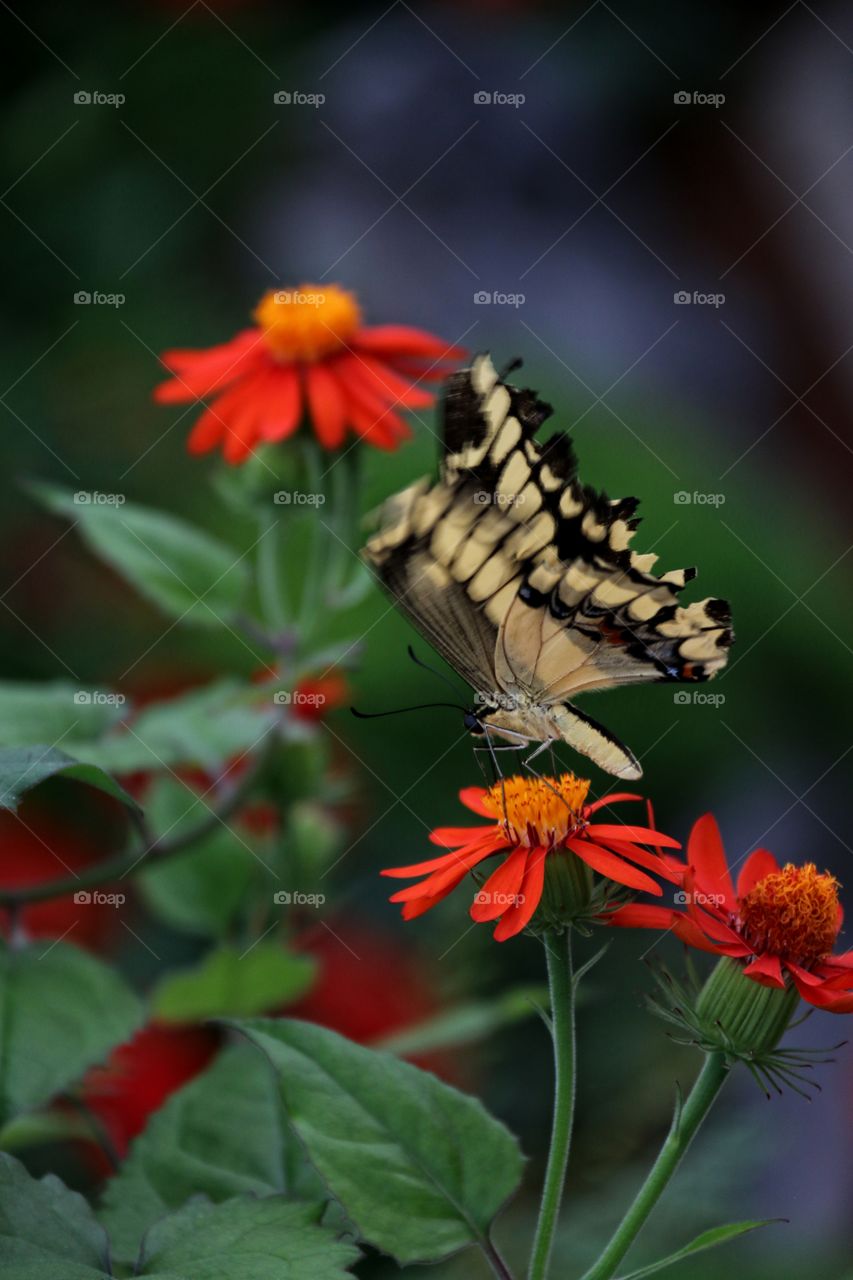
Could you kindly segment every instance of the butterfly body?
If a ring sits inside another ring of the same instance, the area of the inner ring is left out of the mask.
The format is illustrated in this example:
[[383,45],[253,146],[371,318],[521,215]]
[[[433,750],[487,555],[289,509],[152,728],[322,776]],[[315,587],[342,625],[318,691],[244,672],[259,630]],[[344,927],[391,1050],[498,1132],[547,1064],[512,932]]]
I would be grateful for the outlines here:
[[443,456],[438,482],[422,479],[387,501],[379,528],[362,553],[403,612],[477,692],[471,728],[519,744],[564,741],[619,777],[637,778],[642,770],[632,753],[573,704],[576,695],[632,682],[709,680],[725,663],[732,636],[728,604],[714,598],[681,607],[677,594],[695,573],[679,569],[658,577],[650,571],[657,557],[633,552],[635,498],[612,501],[579,483],[572,444],[562,432],[540,445],[533,437],[551,410],[531,392],[504,384],[486,355],[448,380],[444,401]]

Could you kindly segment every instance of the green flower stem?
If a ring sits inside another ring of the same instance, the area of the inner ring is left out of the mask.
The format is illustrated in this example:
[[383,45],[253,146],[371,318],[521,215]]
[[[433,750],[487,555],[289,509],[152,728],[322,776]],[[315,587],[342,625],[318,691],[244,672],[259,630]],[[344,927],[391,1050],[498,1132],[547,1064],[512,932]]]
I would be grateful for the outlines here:
[[256,577],[258,592],[264,624],[274,633],[280,633],[288,626],[290,612],[282,590],[280,571],[280,540],[281,522],[277,514],[266,525],[257,544]]
[[270,730],[257,754],[239,782],[216,810],[210,806],[208,815],[192,827],[168,839],[159,840],[145,835],[142,849],[137,845],[74,875],[15,889],[0,889],[0,905],[12,909],[98,887],[115,881],[135,871],[183,852],[216,829],[241,808],[252,791],[269,758],[271,748],[275,746],[275,732]]
[[550,993],[552,1038],[554,1047],[555,1087],[551,1141],[536,1233],[528,1274],[529,1280],[546,1280],[564,1185],[572,1134],[576,1088],[575,1069],[576,1045],[575,1020],[575,981],[573,977],[570,927],[544,934]]
[[599,1259],[585,1274],[582,1280],[610,1280],[660,1198],[727,1078],[729,1070],[724,1053],[716,1051],[706,1054],[704,1065],[682,1109],[676,1111],[670,1131],[646,1180]]

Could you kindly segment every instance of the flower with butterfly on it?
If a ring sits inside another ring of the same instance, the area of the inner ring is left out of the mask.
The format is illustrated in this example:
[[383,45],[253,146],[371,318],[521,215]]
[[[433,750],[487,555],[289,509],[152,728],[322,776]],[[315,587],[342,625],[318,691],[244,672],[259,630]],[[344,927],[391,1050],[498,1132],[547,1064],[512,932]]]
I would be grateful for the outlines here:
[[463,356],[463,350],[423,330],[401,325],[365,326],[355,294],[336,285],[302,285],[296,288],[266,292],[253,313],[256,326],[242,330],[226,343],[202,350],[170,350],[162,355],[162,363],[175,376],[155,388],[154,399],[163,404],[211,400],[188,438],[189,453],[202,454],[220,447],[227,463],[241,464],[262,444],[281,442],[295,433],[306,416],[323,448],[339,449],[349,431],[377,448],[391,450],[412,433],[398,411],[430,407],[435,397],[419,383],[443,379],[446,364]]
[[527,928],[540,906],[549,923],[561,925],[587,913],[593,890],[593,871],[620,886],[660,895],[662,891],[648,871],[679,884],[684,869],[670,856],[652,850],[679,850],[679,842],[649,826],[593,822],[593,816],[605,806],[626,801],[642,801],[642,796],[618,792],[587,804],[590,782],[565,772],[558,777],[509,777],[488,788],[474,786],[462,789],[458,796],[465,807],[490,822],[486,826],[437,828],[430,833],[431,842],[450,851],[438,857],[408,866],[385,869],[381,874],[395,878],[425,877],[392,895],[390,901],[402,903],[404,920],[424,914],[455,889],[465,876],[493,856],[505,855],[477,892],[469,914],[477,922],[497,921],[494,938],[502,942]]
[[635,903],[620,907],[605,918],[610,926],[670,930],[687,945],[739,962],[740,974],[764,987],[781,991],[794,989],[805,1002],[837,1014],[853,1012],[853,951],[833,953],[843,920],[836,877],[818,871],[814,863],[780,865],[769,850],[757,849],[747,858],[734,885],[716,820],[708,813],[695,822],[687,844],[687,869],[681,894],[686,910]]

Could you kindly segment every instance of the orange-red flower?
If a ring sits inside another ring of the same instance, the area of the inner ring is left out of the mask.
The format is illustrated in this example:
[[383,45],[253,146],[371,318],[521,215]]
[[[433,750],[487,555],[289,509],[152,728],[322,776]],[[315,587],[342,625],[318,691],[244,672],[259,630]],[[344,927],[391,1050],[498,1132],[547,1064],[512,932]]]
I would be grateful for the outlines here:
[[706,814],[695,823],[689,838],[682,897],[687,910],[630,903],[605,918],[612,926],[669,929],[685,943],[702,950],[746,961],[744,975],[765,986],[780,989],[793,984],[807,1003],[835,1012],[853,1012],[853,951],[832,955],[842,922],[837,880],[827,873],[819,873],[813,863],[781,866],[765,848],[754,851],[743,864],[735,887],[728,867],[718,826],[712,815]]
[[651,871],[679,884],[684,867],[641,846],[678,849],[679,842],[646,826],[590,822],[595,812],[606,805],[643,798],[620,792],[586,804],[589,782],[568,773],[555,777],[534,778],[517,776],[502,780],[490,788],[470,787],[459,792],[460,800],[470,811],[491,820],[487,826],[438,828],[429,835],[432,843],[453,851],[428,861],[382,871],[385,876],[404,878],[422,876],[426,878],[392,895],[391,902],[403,902],[403,917],[410,920],[429,910],[450,893],[472,869],[494,854],[508,854],[484,883],[471,908],[471,918],[478,922],[498,920],[493,937],[501,942],[517,934],[529,924],[543,896],[547,859],[576,856],[594,871],[619,884],[659,895],[663,890],[645,871]]
[[396,409],[422,409],[432,404],[434,395],[417,384],[445,377],[444,362],[460,359],[464,351],[422,330],[398,325],[365,327],[355,295],[337,286],[303,284],[297,288],[267,292],[254,311],[255,327],[242,330],[228,342],[203,350],[173,350],[163,354],[162,362],[175,376],[157,387],[153,396],[161,403],[181,403],[216,397],[194,426],[188,441],[189,452],[199,454],[221,447],[227,462],[240,464],[261,444],[283,441],[297,430],[305,412],[320,443],[327,449],[339,448],[349,430],[376,447],[393,450],[411,432]]

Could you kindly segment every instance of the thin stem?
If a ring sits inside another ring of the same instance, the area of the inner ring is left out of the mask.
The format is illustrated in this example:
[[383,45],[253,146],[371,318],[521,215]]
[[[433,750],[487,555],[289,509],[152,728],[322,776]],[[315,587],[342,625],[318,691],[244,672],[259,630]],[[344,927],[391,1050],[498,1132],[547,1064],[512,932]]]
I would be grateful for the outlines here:
[[513,1276],[511,1271],[492,1240],[487,1238],[481,1242],[481,1246],[486,1257],[496,1276],[501,1280],[513,1280]]
[[610,1280],[660,1198],[727,1078],[729,1069],[723,1052],[707,1053],[704,1065],[682,1109],[677,1108],[670,1131],[646,1180],[599,1259],[584,1275],[583,1280]]
[[151,865],[152,861],[161,862],[189,848],[223,823],[242,806],[255,784],[268,758],[268,745],[274,741],[274,732],[270,730],[261,750],[238,783],[217,809],[210,809],[207,815],[192,827],[177,833],[170,839],[154,839],[141,849],[137,846],[98,863],[78,874],[15,889],[0,889],[0,906],[14,908],[59,897],[100,886],[122,878],[136,869]]
[[268,523],[257,545],[256,570],[256,580],[263,618],[267,628],[274,633],[279,633],[285,629],[289,620],[289,611],[283,596],[280,575],[279,552],[279,540],[280,522],[277,512]]
[[567,928],[561,933],[549,933],[544,936],[550,992],[552,1038],[554,1047],[555,1089],[551,1141],[536,1233],[528,1274],[529,1280],[546,1280],[565,1179],[571,1141],[576,1088],[575,1071],[576,1042],[575,1025],[575,983],[572,970],[571,931]]

